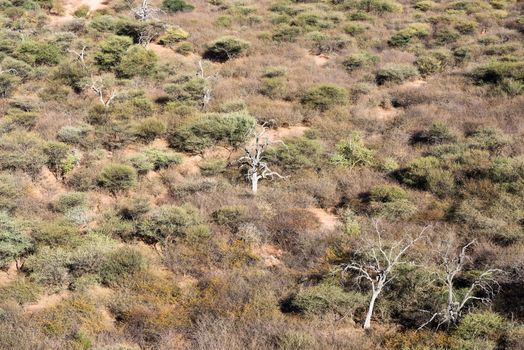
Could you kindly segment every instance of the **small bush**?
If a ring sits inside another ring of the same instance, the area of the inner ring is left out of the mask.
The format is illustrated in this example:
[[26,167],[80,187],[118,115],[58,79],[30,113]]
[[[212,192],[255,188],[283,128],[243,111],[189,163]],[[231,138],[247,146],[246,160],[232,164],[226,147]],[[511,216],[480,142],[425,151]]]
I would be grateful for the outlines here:
[[104,284],[113,285],[119,282],[127,280],[131,276],[144,270],[146,265],[145,259],[139,251],[133,248],[127,247],[122,247],[108,254],[103,265],[100,270],[100,275]]
[[271,38],[273,41],[280,42],[295,42],[300,34],[301,34],[301,30],[300,28],[296,26],[292,26],[285,24],[277,27],[273,33],[272,32]]
[[149,213],[139,225],[138,237],[149,243],[162,242],[168,238],[182,237],[188,234],[190,230],[202,224],[203,220],[200,215],[199,211],[195,208],[189,205],[177,206],[167,205],[158,208]]
[[110,192],[114,195],[119,192],[128,190],[135,186],[136,182],[136,171],[132,167],[122,164],[111,164],[106,166],[98,176],[98,186],[102,187]]
[[207,160],[200,163],[199,164],[200,171],[203,176],[215,176],[225,172],[227,168],[227,163],[225,160],[219,159],[215,159],[211,160]]
[[436,122],[427,130],[418,132],[413,135],[412,140],[413,143],[440,144],[455,142],[457,139],[456,135],[452,132],[446,124],[440,122]]
[[43,42],[38,42],[30,40],[23,40],[16,50],[16,54],[18,58],[32,65],[54,65],[59,63],[60,59],[60,52],[58,48],[54,45]]
[[265,157],[268,161],[277,165],[284,169],[291,170],[310,168],[317,167],[321,163],[324,152],[324,146],[317,140],[311,139],[304,137],[297,137],[299,138],[285,139],[285,144],[267,150]]
[[465,340],[477,339],[479,338],[489,340],[497,340],[504,329],[505,323],[503,318],[498,314],[488,311],[481,312],[477,312],[466,315],[457,328],[455,334],[459,337]]
[[388,82],[398,83],[417,77],[419,74],[418,70],[412,65],[394,64],[396,65],[388,65],[377,72],[375,78],[376,82],[380,85],[384,84]]
[[94,57],[96,62],[101,68],[105,70],[109,70],[119,65],[125,52],[126,52],[128,48],[132,46],[133,42],[132,38],[125,36],[118,36],[114,35],[109,37],[100,44],[100,50],[96,53]]
[[348,23],[344,28],[344,32],[349,35],[354,36],[356,36],[365,32],[370,27],[366,24],[358,23]]
[[182,0],[163,0],[162,4],[162,8],[167,11],[171,12],[190,11],[194,9],[193,5],[189,4]]
[[365,52],[353,54],[344,60],[342,63],[348,72],[351,72],[358,69],[369,66],[373,66],[379,62],[379,57]]
[[16,131],[11,133],[2,135],[0,138],[0,169],[5,170],[21,170],[30,174],[31,175],[36,175],[47,161],[47,157],[44,151],[44,142],[37,136],[30,133]]
[[17,223],[7,214],[3,212],[0,212],[0,268],[3,268],[16,261],[20,258],[26,256],[33,251],[33,245],[30,239],[22,233],[21,229]]
[[408,195],[406,191],[400,187],[395,185],[379,185],[372,188],[370,192],[370,200],[375,202],[379,202],[383,203],[399,201],[408,199]]
[[317,316],[329,313],[333,313],[343,315],[351,315],[364,306],[366,301],[366,296],[355,292],[345,292],[341,287],[327,283],[311,287],[302,288],[297,294],[293,296],[290,303],[291,308],[299,312],[309,316]]
[[162,135],[166,130],[166,124],[162,121],[158,119],[153,117],[153,118],[144,119],[136,124],[134,128],[134,135],[142,141],[147,143],[152,141],[156,138]]
[[130,78],[139,75],[145,77],[150,76],[154,72],[158,58],[154,52],[146,49],[139,45],[134,45],[127,50],[121,57],[120,61],[116,69],[117,75],[122,78]]
[[334,164],[351,167],[368,166],[372,164],[374,157],[374,153],[371,149],[366,148],[361,138],[360,134],[354,133],[346,140],[340,141],[336,146],[337,151],[336,155],[332,157],[332,161]]
[[305,106],[309,108],[316,109],[321,111],[325,111],[333,107],[346,104],[348,100],[348,93],[346,89],[337,85],[329,84],[324,85],[316,86],[311,88],[307,90],[301,100],[301,103]]
[[216,114],[204,115],[185,124],[171,133],[168,138],[171,147],[188,152],[199,152],[206,148],[216,144],[220,144],[233,147],[237,147],[246,141],[250,131],[255,127],[256,123],[255,119],[243,111],[224,114]]
[[180,42],[185,40],[189,37],[189,33],[180,28],[170,27],[169,27],[164,34],[160,36],[158,40],[159,44],[170,47]]
[[220,38],[209,44],[205,52],[204,53],[204,57],[208,59],[222,62],[239,56],[246,52],[250,48],[250,43],[246,41],[230,36],[226,36]]
[[234,206],[227,206],[216,210],[212,213],[212,217],[214,222],[219,225],[224,226],[234,231],[238,230],[238,229],[243,222],[245,213],[242,207]]
[[79,192],[70,192],[62,195],[53,203],[53,209],[61,213],[65,213],[72,209],[80,207],[87,207],[87,199],[85,193]]

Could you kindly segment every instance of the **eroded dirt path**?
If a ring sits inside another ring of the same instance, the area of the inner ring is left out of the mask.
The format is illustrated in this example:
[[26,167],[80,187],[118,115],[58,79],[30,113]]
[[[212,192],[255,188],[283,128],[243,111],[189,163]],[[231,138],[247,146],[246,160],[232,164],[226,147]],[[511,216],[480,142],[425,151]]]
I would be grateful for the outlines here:
[[60,24],[74,19],[73,12],[81,6],[85,5],[89,7],[91,13],[97,10],[103,9],[107,7],[109,3],[109,0],[68,0],[63,7],[63,13],[60,15],[54,15],[50,16],[50,24]]

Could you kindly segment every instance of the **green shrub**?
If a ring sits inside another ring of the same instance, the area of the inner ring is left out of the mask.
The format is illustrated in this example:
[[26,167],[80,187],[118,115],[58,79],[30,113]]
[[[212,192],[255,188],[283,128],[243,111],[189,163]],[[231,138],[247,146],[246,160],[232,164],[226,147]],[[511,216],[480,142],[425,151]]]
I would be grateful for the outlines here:
[[250,43],[246,41],[230,36],[224,36],[214,41],[208,45],[206,50],[204,53],[204,57],[211,60],[224,62],[228,60],[239,56],[246,52],[250,48]]
[[301,33],[301,31],[300,27],[287,25],[288,24],[284,24],[277,27],[272,34],[271,37],[272,40],[278,42],[295,42],[298,37]]
[[11,96],[20,82],[21,82],[21,79],[17,76],[16,76],[9,74],[3,74],[1,75],[0,76],[0,97],[6,98]]
[[114,195],[119,192],[128,190],[135,186],[136,182],[136,173],[135,169],[129,166],[122,164],[109,164],[101,172],[98,177],[98,186],[102,187],[110,192]]
[[114,17],[110,15],[106,15],[102,14],[103,15],[97,15],[92,19],[90,23],[90,27],[98,31],[103,32],[113,32],[116,28],[117,21]]
[[47,165],[51,172],[53,172],[59,179],[71,171],[79,160],[69,145],[58,141],[50,141],[45,145],[44,152],[47,157]]
[[374,152],[366,147],[365,146],[360,135],[356,132],[351,134],[347,140],[342,140],[336,145],[337,153],[333,156],[331,160],[334,164],[351,167],[368,166],[372,164],[374,157]]
[[351,72],[358,69],[369,66],[373,66],[379,62],[379,57],[365,52],[360,52],[362,53],[357,53],[353,54],[344,60],[342,63],[348,72]]
[[23,40],[16,49],[16,54],[18,58],[29,64],[34,65],[54,65],[60,62],[60,52],[58,48],[54,45],[43,42],[38,42],[30,40]]
[[423,56],[419,56],[415,62],[416,67],[422,76],[426,76],[442,71],[444,67],[443,62],[433,56],[429,55],[425,55]]
[[134,128],[134,135],[142,141],[147,143],[152,141],[156,138],[161,136],[166,130],[166,124],[162,121],[156,118],[152,117],[147,119],[142,120],[137,123]]
[[370,27],[366,24],[356,23],[348,23],[344,28],[344,32],[347,34],[352,36],[356,36],[365,32]]
[[395,185],[378,185],[373,187],[370,191],[370,199],[371,201],[384,203],[389,202],[394,202],[408,199],[408,195],[406,191],[400,187]]
[[434,122],[430,128],[424,131],[418,132],[413,135],[412,140],[413,143],[440,144],[455,142],[457,139],[456,135],[451,131],[447,125],[441,122]]
[[164,242],[165,239],[178,237],[182,237],[188,234],[191,229],[201,225],[203,220],[198,210],[190,205],[177,206],[169,205],[165,205],[154,210],[147,215],[139,225],[138,233],[138,237],[149,243]]
[[460,37],[460,33],[452,29],[448,28],[444,28],[434,33],[433,38],[436,44],[441,45],[443,45],[453,43],[457,41]]
[[17,207],[17,201],[21,198],[21,194],[18,185],[16,176],[10,173],[6,172],[2,172],[0,175],[0,211],[5,211],[9,212]]
[[436,5],[435,2],[428,0],[420,0],[422,1],[417,1],[413,6],[414,8],[423,12],[429,11],[431,9]]
[[488,151],[494,154],[500,154],[505,150],[513,143],[513,139],[509,135],[505,134],[502,130],[494,128],[482,128],[472,133],[467,139],[467,146],[470,148],[484,150]]
[[75,224],[62,220],[53,221],[44,223],[33,232],[33,236],[39,249],[43,246],[67,248],[77,246],[80,242],[79,228]]
[[3,268],[16,261],[18,265],[18,259],[26,256],[31,253],[33,249],[33,245],[30,239],[24,235],[18,224],[7,214],[3,212],[0,212],[0,268]]
[[100,50],[96,53],[94,57],[96,62],[101,68],[105,70],[109,70],[119,65],[125,52],[132,46],[133,42],[132,38],[125,36],[121,36],[113,35],[104,40],[100,45]]
[[461,338],[467,340],[475,339],[479,338],[489,340],[497,340],[503,331],[505,326],[504,319],[498,314],[488,311],[477,312],[471,313],[465,316],[460,323],[455,332],[456,335]]
[[381,85],[390,82],[398,83],[417,77],[419,74],[418,70],[412,65],[396,64],[390,64],[381,69],[377,71],[375,79],[378,84]]
[[90,7],[87,5],[82,5],[78,7],[77,7],[73,13],[73,16],[79,18],[86,18],[90,10]]
[[254,129],[256,123],[255,119],[242,110],[241,112],[236,112],[224,114],[212,114],[204,115],[188,122],[172,132],[168,137],[169,144],[173,148],[188,152],[199,152],[206,148],[216,144],[237,147],[246,141],[250,131]]
[[301,331],[287,331],[286,333],[279,337],[278,341],[278,345],[279,345],[278,349],[287,350],[310,349],[315,348],[316,343],[315,339],[311,334]]
[[472,76],[477,82],[482,83],[498,84],[502,83],[504,79],[510,79],[519,82],[520,84],[524,84],[524,61],[498,61],[496,60],[477,68],[472,72]]
[[292,298],[290,302],[292,309],[309,316],[317,316],[329,313],[333,313],[343,315],[351,315],[364,306],[366,302],[366,296],[355,292],[345,292],[341,287],[326,283],[311,287],[306,287],[299,290]]
[[147,148],[144,152],[131,157],[129,159],[130,162],[139,174],[145,174],[152,169],[156,171],[161,169],[166,168],[173,164],[179,164],[182,160],[180,155],[176,153],[170,151],[166,151],[153,148]]
[[146,49],[139,45],[133,45],[122,56],[120,62],[116,68],[117,76],[123,78],[131,78],[138,75],[145,77],[150,76],[154,72],[158,58],[154,52]]
[[311,139],[304,137],[298,137],[284,140],[285,145],[281,145],[268,149],[265,156],[268,161],[272,164],[276,164],[280,167],[287,170],[292,170],[317,167],[322,162],[324,153],[324,146],[317,140]]
[[429,27],[427,24],[419,23],[415,23],[401,30],[396,33],[389,39],[388,44],[394,47],[403,47],[410,43],[412,38],[423,38],[429,36]]
[[333,107],[346,104],[348,100],[348,93],[346,89],[342,87],[332,84],[325,84],[317,86],[311,88],[306,91],[301,100],[301,103],[305,106],[309,108],[316,109],[321,111],[325,111]]
[[18,128],[22,128],[28,131],[32,129],[36,124],[39,117],[38,113],[30,111],[26,111],[16,108],[10,108],[0,123],[0,131],[4,133],[12,131]]
[[218,209],[213,212],[211,216],[212,216],[214,222],[219,225],[224,226],[234,231],[238,230],[239,226],[243,223],[245,214],[244,212],[244,208],[237,206],[226,206]]
[[0,169],[5,170],[21,170],[30,174],[31,175],[36,175],[41,169],[43,165],[47,162],[47,158],[44,152],[44,143],[39,137],[31,133],[15,131],[11,133],[0,136]]
[[199,166],[201,174],[204,176],[215,176],[225,172],[227,168],[227,163],[225,160],[219,159],[210,159],[212,160],[207,160],[200,162],[198,166]]
[[432,156],[425,157],[419,158],[410,163],[403,173],[402,176],[403,181],[408,185],[423,189],[428,190],[440,196],[446,196],[452,194],[455,186],[455,176],[450,170],[442,169],[440,160]]
[[144,270],[146,266],[146,261],[144,257],[137,249],[129,247],[122,247],[108,254],[103,265],[100,270],[100,275],[104,284],[109,285],[113,285],[126,280],[131,276]]
[[186,42],[181,42],[180,44],[176,46],[175,51],[180,54],[183,55],[187,55],[190,53],[194,52],[194,45],[190,42],[184,41]]
[[20,278],[12,282],[7,285],[0,287],[0,300],[7,301],[12,300],[21,305],[37,301],[42,291],[41,287],[22,278]]
[[82,208],[87,207],[87,199],[85,193],[79,192],[69,192],[59,196],[57,200],[53,204],[53,209],[58,212],[65,213],[72,209],[81,207]]
[[189,33],[180,28],[170,27],[165,31],[165,33],[164,34],[160,36],[158,40],[159,44],[170,47],[180,42],[185,40],[189,37]]
[[194,9],[193,5],[189,4],[182,0],[163,0],[162,4],[162,8],[167,11],[171,12],[190,11]]

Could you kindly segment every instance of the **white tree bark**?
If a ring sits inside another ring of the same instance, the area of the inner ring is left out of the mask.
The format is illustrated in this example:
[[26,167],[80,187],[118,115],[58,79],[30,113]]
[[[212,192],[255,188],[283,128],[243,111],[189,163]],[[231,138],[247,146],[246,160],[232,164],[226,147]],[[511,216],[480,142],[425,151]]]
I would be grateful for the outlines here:
[[367,330],[371,328],[371,323],[376,302],[382,293],[385,287],[395,276],[395,269],[398,265],[407,263],[401,259],[414,244],[425,237],[425,234],[429,226],[424,227],[415,237],[409,237],[405,238],[399,242],[387,245],[383,241],[381,233],[377,222],[375,222],[375,232],[377,236],[377,240],[370,242],[364,242],[365,253],[369,254],[371,261],[362,263],[357,261],[350,262],[344,266],[344,271],[354,271],[357,275],[357,282],[364,280],[368,281],[372,292],[368,306],[368,310],[362,327]]
[[255,135],[255,145],[250,149],[246,147],[245,150],[245,155],[238,160],[241,169],[247,168],[246,177],[251,184],[253,194],[256,194],[258,190],[258,184],[259,180],[264,179],[272,180],[275,178],[285,178],[278,173],[271,170],[263,158],[265,152],[270,144],[271,144],[267,138],[262,141],[262,137],[266,130],[264,125],[261,132]]

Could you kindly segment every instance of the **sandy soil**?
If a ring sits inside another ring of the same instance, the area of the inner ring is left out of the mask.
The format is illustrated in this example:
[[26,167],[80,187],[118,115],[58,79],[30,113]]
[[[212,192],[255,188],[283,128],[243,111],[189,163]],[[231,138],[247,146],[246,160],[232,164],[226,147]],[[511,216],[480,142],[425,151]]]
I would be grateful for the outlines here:
[[74,19],[73,12],[79,7],[86,4],[90,8],[90,12],[93,12],[97,10],[106,8],[108,5],[108,0],[67,0],[64,6],[63,15],[54,15],[50,16],[50,24],[61,24],[69,21]]
[[67,290],[54,294],[42,296],[36,303],[26,304],[23,308],[26,313],[33,313],[59,304],[63,300],[67,298],[71,295],[71,292]]
[[3,286],[8,284],[16,279],[18,272],[16,268],[16,263],[14,262],[8,266],[7,270],[3,271],[0,270],[0,286]]
[[317,217],[319,221],[321,226],[320,229],[326,231],[334,231],[339,224],[339,221],[337,216],[330,212],[320,208],[308,208],[307,210]]

